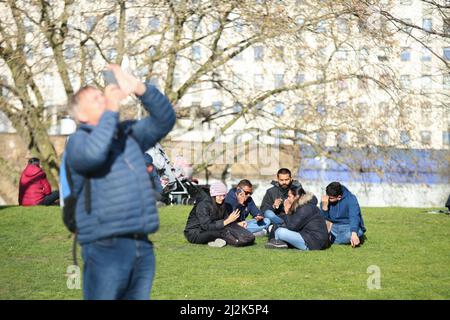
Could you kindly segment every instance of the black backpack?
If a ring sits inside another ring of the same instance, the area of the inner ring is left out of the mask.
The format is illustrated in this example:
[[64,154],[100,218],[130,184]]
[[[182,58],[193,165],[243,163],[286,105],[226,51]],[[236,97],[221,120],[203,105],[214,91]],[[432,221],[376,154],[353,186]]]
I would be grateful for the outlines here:
[[[72,233],[76,233],[77,230],[75,213],[78,195],[74,189],[73,181],[69,166],[68,165],[66,159],[66,155],[67,154],[63,153],[60,169],[60,203],[62,210],[62,216],[64,224],[68,230]],[[85,209],[88,214],[91,212],[91,186],[90,179],[86,178],[84,183],[85,193]]]

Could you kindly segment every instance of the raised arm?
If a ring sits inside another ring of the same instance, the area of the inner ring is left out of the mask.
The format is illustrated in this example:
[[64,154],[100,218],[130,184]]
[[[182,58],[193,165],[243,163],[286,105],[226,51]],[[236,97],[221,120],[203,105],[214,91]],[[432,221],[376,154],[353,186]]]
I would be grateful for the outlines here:
[[151,114],[143,119],[135,123],[132,127],[132,133],[136,140],[137,140],[143,151],[145,151],[152,147],[165,136],[168,134],[175,124],[176,118],[175,113],[171,104],[165,96],[153,85],[146,84],[144,93],[138,97],[147,111]]
[[104,165],[108,158],[114,134],[118,121],[118,112],[107,111],[103,113],[97,126],[90,128],[90,132],[83,130],[78,130],[69,140],[67,147],[67,160],[70,166],[81,174],[88,174],[99,169]]

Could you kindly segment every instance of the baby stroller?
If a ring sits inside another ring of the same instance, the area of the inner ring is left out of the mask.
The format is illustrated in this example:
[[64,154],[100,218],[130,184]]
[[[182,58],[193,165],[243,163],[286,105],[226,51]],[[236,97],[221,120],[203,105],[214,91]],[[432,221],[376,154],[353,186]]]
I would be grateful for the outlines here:
[[194,204],[197,196],[199,192],[204,191],[209,192],[209,185],[199,185],[197,180],[192,178],[192,167],[181,157],[178,156],[173,166],[159,143],[145,152],[153,157],[153,164],[156,169],[161,181],[162,189],[163,187],[161,202],[167,205],[173,204],[190,205]]

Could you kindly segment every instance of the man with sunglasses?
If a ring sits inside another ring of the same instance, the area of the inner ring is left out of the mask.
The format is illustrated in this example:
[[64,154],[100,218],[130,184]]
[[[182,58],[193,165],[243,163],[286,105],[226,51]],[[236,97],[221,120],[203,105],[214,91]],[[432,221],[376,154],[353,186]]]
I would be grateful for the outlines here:
[[[244,222],[243,226],[256,236],[262,236],[267,235],[267,229],[270,224],[270,220],[264,217],[263,215],[256,205],[251,196],[252,195],[253,187],[250,181],[246,179],[239,182],[236,188],[232,188],[228,193],[225,199],[226,209],[229,214],[238,208],[241,214],[238,220]],[[247,220],[246,219],[249,215],[252,215],[253,219]]]
[[331,182],[326,188],[326,194],[322,196],[321,209],[321,215],[325,218],[330,236],[330,243],[343,244],[351,244],[352,248],[359,246],[366,230],[357,198],[344,186],[337,182]]

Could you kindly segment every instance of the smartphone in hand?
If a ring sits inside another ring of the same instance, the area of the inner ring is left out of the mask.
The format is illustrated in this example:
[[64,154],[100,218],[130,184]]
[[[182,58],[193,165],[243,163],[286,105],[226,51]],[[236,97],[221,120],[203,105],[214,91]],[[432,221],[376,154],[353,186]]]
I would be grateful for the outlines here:
[[114,74],[111,70],[103,70],[102,73],[104,81],[105,86],[112,84],[119,85],[116,78]]

